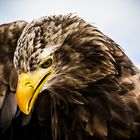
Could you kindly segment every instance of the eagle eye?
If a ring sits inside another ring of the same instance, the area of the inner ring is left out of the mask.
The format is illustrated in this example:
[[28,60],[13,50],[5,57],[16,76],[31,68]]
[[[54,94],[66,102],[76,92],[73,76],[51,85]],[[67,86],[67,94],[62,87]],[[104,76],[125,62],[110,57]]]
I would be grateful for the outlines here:
[[47,68],[50,67],[52,63],[52,59],[50,58],[48,59],[41,64],[42,69],[43,68]]

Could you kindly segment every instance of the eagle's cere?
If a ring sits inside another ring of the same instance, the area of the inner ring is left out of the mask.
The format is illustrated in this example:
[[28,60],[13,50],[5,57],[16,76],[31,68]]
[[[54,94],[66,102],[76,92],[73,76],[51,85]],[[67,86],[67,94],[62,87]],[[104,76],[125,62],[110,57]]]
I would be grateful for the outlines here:
[[[13,23],[1,25],[0,28],[0,57],[1,69],[0,90],[0,128],[2,132],[1,136],[3,139],[7,138],[16,140],[20,139],[23,140],[27,139],[58,140],[112,140],[137,138],[140,137],[140,71],[133,64],[117,44],[111,39],[105,35],[95,27],[77,16],[71,14],[65,15],[43,17],[39,19],[35,20],[28,24],[23,21],[18,21]],[[15,92],[16,82],[17,83],[16,94]],[[16,101],[18,105],[17,109]]]

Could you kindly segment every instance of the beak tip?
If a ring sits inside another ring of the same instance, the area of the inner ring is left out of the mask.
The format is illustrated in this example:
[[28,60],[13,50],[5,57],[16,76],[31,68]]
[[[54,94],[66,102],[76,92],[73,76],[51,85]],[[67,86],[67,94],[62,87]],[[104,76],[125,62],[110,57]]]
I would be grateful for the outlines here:
[[20,109],[25,115],[29,115],[30,113],[30,111],[29,110],[24,108],[25,109],[21,108]]

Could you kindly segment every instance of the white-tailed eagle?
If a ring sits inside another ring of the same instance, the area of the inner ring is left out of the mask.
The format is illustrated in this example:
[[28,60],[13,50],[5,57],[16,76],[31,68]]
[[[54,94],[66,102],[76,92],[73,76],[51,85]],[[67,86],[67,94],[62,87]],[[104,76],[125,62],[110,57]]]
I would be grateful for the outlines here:
[[121,140],[136,138],[140,137],[140,72],[117,44],[110,38],[105,35],[94,26],[88,23],[79,17],[69,14],[70,15],[48,16],[35,20],[30,23],[23,21],[18,21],[6,24],[0,25],[0,139],[3,140],[7,139],[12,140]]

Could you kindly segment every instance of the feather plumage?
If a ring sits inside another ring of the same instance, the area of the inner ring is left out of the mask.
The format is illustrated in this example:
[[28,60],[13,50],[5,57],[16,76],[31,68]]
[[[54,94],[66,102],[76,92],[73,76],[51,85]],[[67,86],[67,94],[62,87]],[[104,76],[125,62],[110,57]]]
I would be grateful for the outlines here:
[[[11,125],[5,133],[10,135],[11,138],[16,139],[28,139],[71,140],[91,140],[95,139],[100,140],[129,139],[137,137],[140,137],[140,72],[126,55],[114,41],[102,33],[97,28],[78,17],[70,14],[65,16],[50,16],[41,18],[30,23],[25,27],[24,25],[20,30],[21,36],[16,37],[16,43],[18,39],[18,44],[16,50],[12,52],[10,56],[6,56],[13,58],[14,54],[14,65],[18,73],[23,72],[29,72],[37,70],[42,59],[41,54],[47,48],[49,52],[46,54],[51,54],[54,58],[52,66],[54,72],[50,79],[46,83],[43,88],[42,93],[39,94],[33,110],[29,116],[25,115],[21,112],[18,112]],[[12,92],[15,92],[16,83],[12,81],[16,78],[12,63],[11,66],[9,62],[0,52],[0,57],[2,58],[1,63],[5,62],[9,67],[5,65],[3,66],[5,70],[2,72],[0,96],[0,105],[2,111],[4,108],[3,102],[8,100],[7,96],[14,96],[14,94],[7,94],[7,89]],[[3,42],[1,44],[2,52],[6,52]],[[13,120],[6,115],[8,120],[6,122]],[[14,103],[10,106],[17,106],[13,98]],[[8,38],[8,34],[6,34],[4,39]],[[16,133],[22,134],[20,138]],[[8,109],[10,107],[6,106],[4,107]],[[18,27],[15,28],[18,32]],[[12,103],[10,99],[9,104]],[[1,25],[0,28],[4,29]],[[1,116],[3,115],[3,111],[2,112]]]
[[10,126],[12,121],[15,117],[17,109],[17,106],[15,94],[17,81],[17,74],[14,67],[13,62],[14,52],[17,45],[17,41],[27,23],[28,22],[22,21],[18,21],[10,23],[1,25],[0,26],[0,130],[3,129],[2,131],[6,129]]

